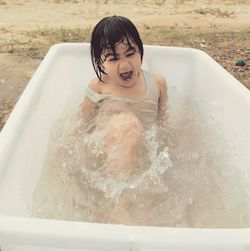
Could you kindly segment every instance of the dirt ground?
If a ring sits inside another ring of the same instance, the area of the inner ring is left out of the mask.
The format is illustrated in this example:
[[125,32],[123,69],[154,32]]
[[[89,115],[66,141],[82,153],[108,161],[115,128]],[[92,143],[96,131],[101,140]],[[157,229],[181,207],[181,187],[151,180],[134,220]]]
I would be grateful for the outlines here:
[[[81,0],[33,0],[0,0],[0,131],[17,101],[35,70],[52,44],[64,42],[88,42],[91,30],[99,19],[108,15],[121,15],[126,16],[134,22],[140,31],[144,44],[153,44],[184,47],[191,47],[204,50],[246,86],[250,90],[250,0],[244,0],[144,0]],[[236,60],[245,60],[246,66],[235,66]]]

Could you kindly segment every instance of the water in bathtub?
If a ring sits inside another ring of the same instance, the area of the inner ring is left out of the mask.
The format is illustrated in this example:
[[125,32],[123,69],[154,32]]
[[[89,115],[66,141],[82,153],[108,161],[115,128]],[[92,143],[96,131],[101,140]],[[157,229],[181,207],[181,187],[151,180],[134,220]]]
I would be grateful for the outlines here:
[[[83,126],[82,120],[74,116],[74,112],[62,117],[53,127],[50,142],[46,159],[40,180],[34,193],[32,214],[36,217],[92,222],[158,226],[209,227],[244,227],[250,225],[250,192],[247,188],[248,182],[244,175],[235,168],[234,153],[230,145],[223,137],[220,131],[220,118],[223,114],[223,108],[217,103],[206,104],[211,108],[211,113],[206,120],[201,114],[198,105],[189,98],[183,96],[175,88],[170,86],[167,110],[167,123],[160,126],[155,125],[143,134],[143,138],[137,152],[137,161],[132,171],[118,175],[105,171],[104,164],[107,157],[103,150],[104,132],[90,129],[87,133]],[[212,119],[216,116],[216,120]]]

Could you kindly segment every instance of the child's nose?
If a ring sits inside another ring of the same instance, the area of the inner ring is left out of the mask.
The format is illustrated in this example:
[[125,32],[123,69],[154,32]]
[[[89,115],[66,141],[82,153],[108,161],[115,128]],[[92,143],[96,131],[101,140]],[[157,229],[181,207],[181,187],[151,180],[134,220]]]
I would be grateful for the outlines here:
[[120,61],[120,65],[119,66],[120,70],[124,70],[124,71],[128,69],[130,69],[131,65],[129,60],[126,58],[124,59],[123,59]]

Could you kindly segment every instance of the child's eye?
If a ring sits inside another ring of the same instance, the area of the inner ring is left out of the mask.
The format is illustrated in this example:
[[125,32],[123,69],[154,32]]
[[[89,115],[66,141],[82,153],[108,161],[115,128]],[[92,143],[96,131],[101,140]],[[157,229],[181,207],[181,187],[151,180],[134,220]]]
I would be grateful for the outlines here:
[[128,53],[127,56],[130,57],[136,54],[134,53],[136,52],[130,52],[132,53]]

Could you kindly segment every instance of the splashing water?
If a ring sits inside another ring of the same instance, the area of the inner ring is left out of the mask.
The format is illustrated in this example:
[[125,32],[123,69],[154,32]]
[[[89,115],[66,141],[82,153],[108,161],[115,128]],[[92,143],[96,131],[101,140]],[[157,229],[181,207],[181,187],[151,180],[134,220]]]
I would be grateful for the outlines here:
[[167,123],[163,126],[153,125],[151,129],[144,132],[137,153],[137,161],[130,172],[119,172],[119,176],[106,171],[105,162],[107,154],[104,150],[105,132],[101,130],[93,130],[87,133],[83,128],[81,120],[68,116],[58,121],[53,130],[47,156],[41,178],[34,194],[33,209],[33,215],[39,217],[109,223],[120,223],[136,225],[168,226],[209,227],[242,227],[250,225],[250,198],[249,183],[234,165],[234,154],[221,136],[221,132],[218,130],[220,123],[218,119],[223,111],[217,108],[217,103],[209,104],[211,111],[215,111],[214,115],[209,114],[209,118],[205,123],[196,104],[189,99],[182,96],[174,89],[169,89],[168,115]]

